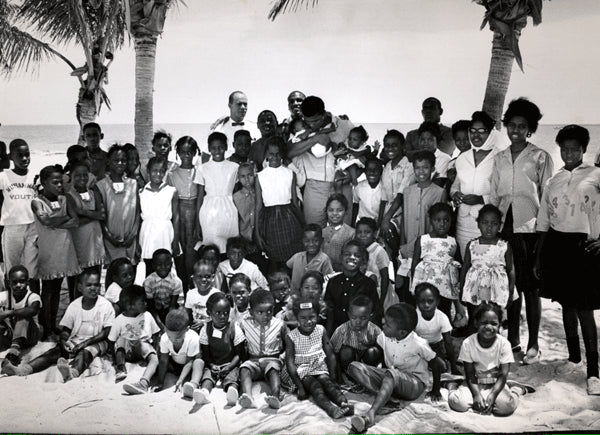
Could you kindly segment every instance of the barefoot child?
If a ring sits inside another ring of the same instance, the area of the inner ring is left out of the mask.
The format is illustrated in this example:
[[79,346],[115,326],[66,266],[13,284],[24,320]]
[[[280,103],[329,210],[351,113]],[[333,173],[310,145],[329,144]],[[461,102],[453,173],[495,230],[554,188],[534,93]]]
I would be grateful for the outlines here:
[[450,392],[448,398],[448,403],[451,409],[458,412],[464,412],[471,408],[476,412],[484,414],[493,414],[497,416],[507,416],[513,414],[518,405],[519,396],[536,391],[532,387],[507,380],[511,365],[514,361],[510,343],[498,333],[503,313],[498,305],[483,303],[475,310],[474,317],[478,332],[466,338],[461,347],[459,358],[464,364],[466,381],[467,385]]
[[210,318],[207,309],[207,300],[213,294],[220,291],[213,286],[215,272],[215,268],[213,264],[207,260],[201,259],[194,265],[193,282],[193,286],[186,295],[184,306],[190,316],[191,322],[191,329],[198,333]]
[[273,310],[274,300],[273,296],[268,290],[258,289],[250,295],[250,316],[246,317],[240,322],[240,326],[246,337],[248,354],[249,359],[241,364],[240,370],[241,388],[242,394],[239,399],[240,405],[244,408],[257,408],[252,392],[252,382],[262,379],[267,380],[270,388],[270,394],[264,399],[269,407],[275,409],[280,408],[280,374],[282,367],[280,356],[284,348],[285,338],[288,331],[283,321],[273,317]]
[[245,358],[245,336],[237,323],[230,322],[229,318],[231,306],[225,294],[220,291],[211,295],[207,301],[207,310],[211,319],[200,332],[199,339],[203,359],[205,363],[205,367],[201,382],[201,389],[193,391],[193,399],[198,404],[203,404],[210,401],[209,394],[219,381],[221,386],[226,393],[227,405],[234,406],[238,399],[239,364]]
[[[189,316],[186,310],[176,308],[168,313],[165,320],[165,331],[160,338],[159,347],[159,361],[157,377],[159,389],[164,388],[164,382],[167,372],[173,373],[178,376],[175,386],[176,392],[181,390],[184,397],[192,398],[194,390],[198,389],[204,368],[204,363],[201,357],[198,337],[197,333],[189,329]],[[185,382],[191,373],[191,381]]]
[[154,252],[152,260],[154,272],[147,277],[143,283],[147,298],[148,304],[148,309],[154,316],[159,325],[163,324],[169,311],[178,307],[178,298],[183,295],[182,282],[173,270],[173,259],[171,253],[165,249],[159,249]]
[[4,374],[24,376],[42,371],[56,363],[64,382],[74,378],[79,377],[89,366],[95,357],[104,355],[108,349],[107,339],[111,325],[114,319],[114,310],[110,303],[99,294],[100,288],[100,275],[98,271],[92,268],[83,271],[79,277],[78,284],[78,290],[81,296],[69,304],[60,323],[61,331],[58,345],[28,363],[22,363],[16,367],[7,364],[3,368]]
[[231,293],[231,298],[233,301],[233,308],[230,314],[230,321],[239,323],[243,319],[250,315],[249,306],[249,299],[252,291],[250,279],[244,273],[236,273],[230,278],[229,285]]
[[146,309],[146,297],[144,288],[134,285],[122,291],[119,300],[122,311],[120,315],[116,317],[111,328],[108,338],[114,350],[114,357],[116,372],[115,381],[119,382],[127,377],[127,371],[125,365],[125,361],[134,362],[144,360],[147,365],[141,378],[138,382],[122,385],[125,392],[131,395],[149,393],[150,381],[158,366],[158,358],[152,343],[156,341],[160,329],[152,316]]
[[304,229],[302,240],[305,250],[295,254],[285,263],[292,271],[292,291],[298,292],[302,278],[307,271],[314,271],[319,272],[322,276],[326,276],[334,272],[329,257],[321,249],[323,241],[322,230],[318,224],[308,224]]
[[322,251],[328,255],[331,261],[334,271],[341,272],[341,254],[342,248],[346,242],[354,238],[355,230],[347,224],[344,221],[348,211],[348,201],[342,194],[336,193],[329,197],[326,204],[327,222],[327,226],[322,230],[323,240]]
[[293,387],[298,390],[298,399],[305,400],[311,395],[319,407],[326,411],[329,416],[336,419],[344,416],[353,414],[353,409],[339,387],[331,378],[336,379],[336,360],[327,334],[323,326],[316,323],[320,310],[320,306],[316,300],[305,298],[300,298],[294,301],[293,310],[294,314],[298,320],[298,328],[290,332],[285,338],[286,358],[286,365],[282,378],[287,379],[288,383],[293,382]]
[[383,349],[385,368],[372,367],[360,362],[352,362],[347,371],[353,379],[375,396],[372,406],[364,415],[352,418],[353,433],[363,433],[366,429],[374,424],[376,414],[388,401],[393,396],[403,400],[414,401],[424,392],[429,380],[428,365],[433,371],[433,384],[432,389],[428,394],[434,400],[440,400],[440,379],[443,363],[430,348],[426,341],[416,335],[414,330],[417,325],[417,314],[415,308],[405,303],[399,303],[386,309],[383,329],[383,333],[378,336],[377,343]]

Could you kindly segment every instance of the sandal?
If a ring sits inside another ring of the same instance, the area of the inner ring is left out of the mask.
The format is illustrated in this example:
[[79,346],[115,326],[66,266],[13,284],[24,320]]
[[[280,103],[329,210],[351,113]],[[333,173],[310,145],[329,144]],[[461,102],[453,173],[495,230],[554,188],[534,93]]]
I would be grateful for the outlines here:
[[[530,365],[535,364],[540,362],[542,352],[533,348],[531,348],[527,350],[526,354],[523,359],[523,364],[528,365]],[[535,352],[535,356],[531,354],[532,351]]]
[[361,434],[365,433],[372,424],[366,416],[353,416],[351,419],[351,426],[352,434]]

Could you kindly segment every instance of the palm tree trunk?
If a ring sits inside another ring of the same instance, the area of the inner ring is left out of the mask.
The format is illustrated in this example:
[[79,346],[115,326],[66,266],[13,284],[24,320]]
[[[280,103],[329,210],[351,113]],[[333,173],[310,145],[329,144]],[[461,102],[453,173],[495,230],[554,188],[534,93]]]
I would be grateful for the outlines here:
[[499,129],[506,96],[511,76],[514,59],[514,55],[509,46],[507,38],[503,38],[500,33],[494,32],[492,44],[492,54],[485,95],[483,105],[483,110],[496,120],[496,127]]
[[135,78],[136,95],[135,98],[135,144],[140,152],[140,159],[146,162],[151,153],[151,142],[153,131],[153,92],[155,69],[155,61],[157,40],[157,36],[145,35],[134,36],[134,44],[136,57]]
[[95,98],[87,92],[84,86],[82,85],[79,90],[78,97],[78,101],[76,107],[76,117],[80,125],[80,131],[78,140],[78,144],[85,145],[85,142],[83,138],[83,133],[82,129],[85,124],[95,121],[98,114]]

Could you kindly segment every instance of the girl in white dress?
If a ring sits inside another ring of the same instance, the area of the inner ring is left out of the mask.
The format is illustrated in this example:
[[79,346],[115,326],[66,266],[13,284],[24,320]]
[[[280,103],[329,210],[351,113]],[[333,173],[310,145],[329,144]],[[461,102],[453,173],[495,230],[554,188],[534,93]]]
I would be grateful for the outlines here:
[[225,159],[225,152],[227,148],[227,138],[225,134],[215,131],[208,136],[208,147],[212,157],[209,161],[197,167],[194,183],[199,185],[197,206],[199,210],[199,218],[202,235],[202,241],[204,245],[211,243],[217,245],[221,252],[225,252],[227,238],[239,236],[238,213],[232,198],[234,188],[237,178],[238,164]]

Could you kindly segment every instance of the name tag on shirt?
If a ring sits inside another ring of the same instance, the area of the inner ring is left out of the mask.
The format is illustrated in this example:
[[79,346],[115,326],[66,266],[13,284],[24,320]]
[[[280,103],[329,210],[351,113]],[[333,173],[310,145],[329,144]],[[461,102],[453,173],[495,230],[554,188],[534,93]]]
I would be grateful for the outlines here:
[[113,185],[113,189],[114,189],[116,193],[120,193],[120,192],[124,191],[124,183],[122,182],[114,182]]
[[79,194],[82,200],[85,201],[89,201],[91,198],[89,192],[84,192]]
[[56,210],[56,209],[60,209],[60,203],[57,201],[51,201],[50,203],[51,209]]
[[215,329],[213,329],[212,337],[214,338],[221,339],[223,335],[222,331]]

